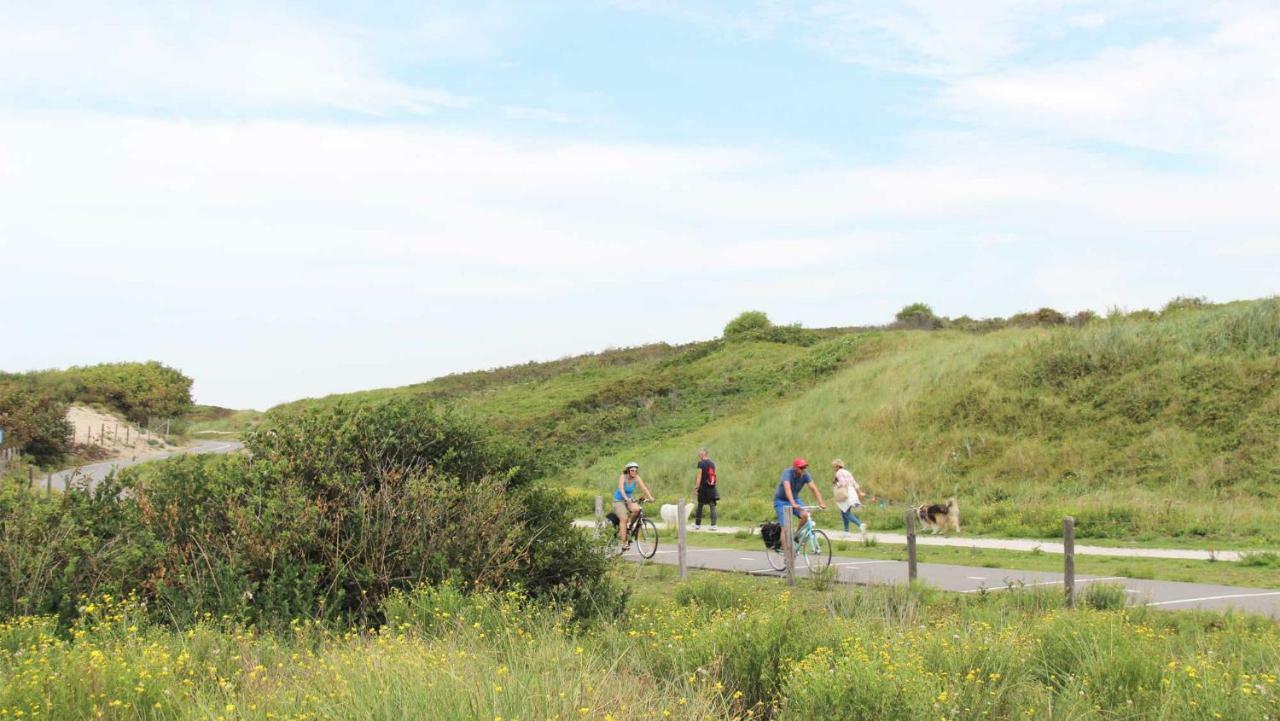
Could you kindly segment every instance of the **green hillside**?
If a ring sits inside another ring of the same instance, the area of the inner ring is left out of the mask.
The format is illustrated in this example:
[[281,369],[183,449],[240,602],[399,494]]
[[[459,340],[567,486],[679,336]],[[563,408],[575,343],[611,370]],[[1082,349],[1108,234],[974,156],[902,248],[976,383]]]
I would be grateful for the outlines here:
[[[1266,545],[1280,540],[1280,328],[1280,298],[1210,307],[1173,305],[1160,314],[1142,312],[1072,327],[1006,327],[995,332],[755,328],[713,341],[680,346],[658,345],[437,379],[425,384],[353,395],[366,401],[401,394],[461,407],[540,449],[546,478],[569,489],[568,497],[588,510],[591,496],[607,491],[624,461],[639,460],[645,478],[664,502],[689,492],[697,446],[708,445],[722,477],[722,517],[756,522],[770,516],[769,497],[779,472],[795,454],[809,457],[825,486],[827,461],[842,456],[866,488],[895,505],[868,511],[875,527],[900,527],[901,503],[959,497],[967,533],[1051,536],[1065,512],[1078,516],[1082,537]],[[349,401],[349,396],[290,404],[275,413],[318,402]]]

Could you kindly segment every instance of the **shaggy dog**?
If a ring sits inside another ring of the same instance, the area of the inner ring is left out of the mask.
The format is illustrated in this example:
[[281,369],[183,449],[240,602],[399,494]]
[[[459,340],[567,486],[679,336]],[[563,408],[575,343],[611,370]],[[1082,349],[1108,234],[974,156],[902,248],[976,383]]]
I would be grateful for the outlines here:
[[[678,506],[675,504],[663,504],[660,509],[660,516],[664,523],[670,528],[676,528],[678,517]],[[686,524],[693,510],[693,504],[687,503],[685,506],[685,518]]]
[[912,509],[923,526],[928,528],[935,534],[945,530],[948,526],[956,533],[960,533],[960,513],[958,504],[955,498],[950,498],[945,505],[937,504],[919,506]]

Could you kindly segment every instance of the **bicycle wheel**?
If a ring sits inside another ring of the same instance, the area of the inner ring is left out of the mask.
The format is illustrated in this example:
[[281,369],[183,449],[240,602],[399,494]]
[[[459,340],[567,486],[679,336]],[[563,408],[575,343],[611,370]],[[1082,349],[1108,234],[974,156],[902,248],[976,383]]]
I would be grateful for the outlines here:
[[644,558],[649,559],[653,557],[656,553],[658,545],[658,534],[656,526],[651,520],[644,518],[638,527],[633,542],[639,555]]
[[809,536],[797,549],[803,560],[806,567],[809,571],[821,571],[830,566],[832,555],[832,548],[831,543],[825,532],[814,528]]
[[781,546],[777,548],[766,548],[766,558],[771,568],[776,571],[781,571],[785,570],[785,549]]

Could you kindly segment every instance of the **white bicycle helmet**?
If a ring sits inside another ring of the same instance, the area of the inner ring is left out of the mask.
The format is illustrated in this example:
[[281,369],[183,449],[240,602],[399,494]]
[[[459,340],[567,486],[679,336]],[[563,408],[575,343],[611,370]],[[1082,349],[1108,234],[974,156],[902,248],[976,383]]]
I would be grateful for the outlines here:
[[633,468],[639,470],[639,464],[633,461],[628,463],[624,467],[623,471],[625,472]]

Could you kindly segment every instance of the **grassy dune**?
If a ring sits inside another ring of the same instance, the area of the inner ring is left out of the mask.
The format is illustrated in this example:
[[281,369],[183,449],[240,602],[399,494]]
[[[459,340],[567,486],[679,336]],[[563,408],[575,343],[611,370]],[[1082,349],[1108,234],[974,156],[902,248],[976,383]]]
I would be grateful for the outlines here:
[[1083,329],[1006,330],[982,336],[945,332],[902,334],[894,350],[858,363],[815,387],[757,413],[727,418],[682,436],[628,449],[563,477],[569,484],[605,491],[626,456],[638,457],[654,492],[668,499],[690,492],[695,448],[710,446],[723,482],[722,514],[731,519],[757,521],[771,516],[769,495],[781,470],[795,454],[809,457],[825,487],[831,458],[843,457],[870,492],[897,504],[867,514],[878,528],[901,528],[901,504],[959,497],[968,533],[1021,536],[1056,536],[1064,513],[1076,515],[1081,537],[1143,540],[1170,539],[1261,545],[1280,543],[1280,508],[1273,502],[1280,489],[1280,302],[1274,300],[1182,313],[1157,321],[1099,322]]
[[542,450],[547,478],[588,513],[593,495],[609,492],[623,462],[637,459],[654,491],[668,502],[690,490],[697,447],[709,446],[723,478],[722,517],[736,522],[756,522],[770,516],[769,497],[781,469],[797,454],[809,458],[825,486],[829,460],[842,456],[867,489],[895,505],[866,513],[878,528],[901,527],[901,504],[959,497],[968,534],[1054,536],[1064,513],[1075,514],[1081,538],[1209,545],[1274,546],[1280,539],[1280,301],[1276,298],[1094,321],[1082,328],[1012,328],[984,334],[950,331],[787,330],[774,336],[722,339],[676,347],[661,345],[443,378],[421,385],[356,394],[369,401],[398,394],[457,405]]

